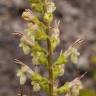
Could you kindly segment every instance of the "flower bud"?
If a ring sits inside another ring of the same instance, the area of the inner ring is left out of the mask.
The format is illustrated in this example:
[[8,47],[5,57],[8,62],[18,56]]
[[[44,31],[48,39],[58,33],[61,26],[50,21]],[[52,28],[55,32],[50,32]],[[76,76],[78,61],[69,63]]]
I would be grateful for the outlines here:
[[69,87],[72,88],[74,86],[78,86],[80,90],[81,88],[82,90],[82,85],[81,81],[77,78],[73,80],[74,81],[69,82]]
[[38,29],[38,25],[37,24],[29,23],[28,24],[28,28],[24,31],[29,35],[27,36],[33,35],[34,35],[34,34]]
[[71,59],[74,64],[76,64],[78,61],[78,57],[80,54],[77,50],[76,48],[71,48]]
[[61,67],[60,70],[59,76],[63,76],[64,74],[64,64],[59,66]]
[[31,50],[29,46],[24,46],[23,49],[24,54],[27,55],[29,54]]
[[22,74],[20,77],[20,84],[23,85],[25,84],[26,80],[27,79],[25,74]]
[[55,4],[52,2],[47,2],[47,6],[46,4],[47,8],[47,12],[50,13],[54,12],[56,9]]
[[33,85],[33,91],[38,92],[40,90],[40,86],[39,83],[34,82],[30,83]]
[[27,79],[25,74],[22,69],[20,70],[18,70],[17,75],[20,79],[20,85],[24,85],[26,81],[26,79]]
[[34,15],[33,15],[31,10],[27,9],[23,12],[22,17],[23,19],[27,21],[32,21],[34,17]]
[[59,39],[60,30],[59,29],[60,21],[59,20],[55,20],[54,26],[53,26],[52,30],[53,34],[52,32],[52,37],[58,37]]
[[32,61],[33,65],[38,65],[39,64],[38,59],[39,59],[37,55],[38,54],[33,54],[32,52],[31,57],[32,55]]
[[71,53],[76,55],[79,56],[80,54],[77,50],[76,48],[71,48]]
[[18,78],[19,77],[23,74],[21,70],[18,70],[17,73]]

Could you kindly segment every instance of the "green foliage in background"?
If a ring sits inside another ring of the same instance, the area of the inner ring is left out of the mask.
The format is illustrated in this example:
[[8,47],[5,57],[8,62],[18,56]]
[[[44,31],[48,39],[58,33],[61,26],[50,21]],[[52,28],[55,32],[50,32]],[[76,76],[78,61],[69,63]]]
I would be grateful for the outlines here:
[[90,60],[91,60],[92,63],[96,64],[96,56],[94,56],[96,55],[92,56]]
[[80,91],[80,96],[96,96],[96,92],[92,90],[89,89],[85,89]]

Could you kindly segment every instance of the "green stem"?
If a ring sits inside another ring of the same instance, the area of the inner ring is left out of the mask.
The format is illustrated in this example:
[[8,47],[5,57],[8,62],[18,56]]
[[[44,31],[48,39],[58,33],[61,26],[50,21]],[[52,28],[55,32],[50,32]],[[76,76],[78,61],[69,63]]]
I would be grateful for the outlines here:
[[[51,45],[50,38],[47,39],[47,43],[48,57],[47,58],[48,62],[48,66],[49,78],[49,96],[53,96],[53,75],[52,62],[52,54]],[[45,24],[48,28],[46,30],[47,35],[50,37],[50,23],[46,22],[44,22]],[[46,3],[49,1],[47,0],[43,0],[44,4],[44,12],[45,14],[47,10],[46,7]]]
[[[49,79],[49,96],[53,96],[53,76],[52,63],[52,56],[51,43],[48,37],[47,41],[48,53],[48,65]],[[47,33],[50,38],[50,29],[49,31],[50,27],[48,24],[49,29],[48,27]]]

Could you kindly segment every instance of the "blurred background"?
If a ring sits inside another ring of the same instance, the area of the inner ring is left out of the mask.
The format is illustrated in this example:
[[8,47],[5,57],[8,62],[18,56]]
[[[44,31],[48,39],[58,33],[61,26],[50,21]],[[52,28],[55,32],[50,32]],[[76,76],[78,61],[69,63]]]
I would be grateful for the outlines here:
[[[72,43],[80,37],[84,36],[86,42],[80,49],[81,54],[77,65],[75,65],[70,62],[67,64],[65,70],[66,70],[64,76],[60,77],[60,83],[61,85],[65,83],[66,81],[70,81],[77,77],[78,76],[86,72],[88,72],[84,78],[82,80],[84,86],[84,90],[82,91],[80,96],[96,96],[96,0],[54,0],[56,4],[57,8],[57,9],[55,12],[55,14],[56,18],[60,19],[61,23],[60,22],[60,27],[61,35],[60,33],[61,43],[61,47],[60,45],[57,49],[57,53],[60,52],[60,49],[66,50]],[[19,40],[13,37],[11,33],[17,31],[23,32],[24,28],[26,25],[20,17],[25,8],[29,8],[29,5],[27,0],[0,0],[0,96],[17,96],[18,88],[18,83],[19,83],[18,79],[16,75],[16,71],[18,70],[19,66],[14,63],[13,60],[16,58],[21,60],[26,63],[31,64],[31,58],[28,56],[24,56],[21,49],[19,49],[18,44],[19,44]]]

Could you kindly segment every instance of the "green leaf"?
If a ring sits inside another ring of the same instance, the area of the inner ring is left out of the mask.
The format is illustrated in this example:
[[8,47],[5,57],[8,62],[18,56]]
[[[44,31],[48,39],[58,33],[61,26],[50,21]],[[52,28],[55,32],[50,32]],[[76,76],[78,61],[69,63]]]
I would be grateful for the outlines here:
[[32,48],[32,52],[38,52],[36,51],[45,52],[47,51],[43,48],[37,43],[35,43],[35,44]]
[[40,1],[38,0],[28,0],[30,4],[34,3],[38,3]]
[[40,22],[37,16],[36,15],[33,19],[33,22],[38,25],[40,24]]
[[66,64],[67,60],[67,59],[64,53],[62,53],[62,50],[56,62],[55,61],[55,65],[57,65]]
[[32,55],[33,59],[32,57],[33,64],[48,64],[47,59],[47,57],[45,53],[41,51],[42,52],[33,52]]
[[92,73],[94,81],[95,79],[96,81],[96,68],[94,68]]
[[37,40],[46,40],[48,37],[46,33],[44,32],[42,28],[41,28],[36,32],[35,37]]
[[58,45],[60,41],[59,38],[52,37],[50,38],[52,51],[54,51],[57,46]]
[[44,9],[42,8],[44,8],[42,3],[34,3],[33,2],[32,7],[35,11],[40,12],[42,13]]
[[59,76],[65,75],[64,74],[64,64],[60,65],[55,65],[53,68],[53,76],[54,80]]
[[48,82],[44,81],[40,82],[40,86],[42,87],[43,91],[44,89],[47,93],[49,89]]
[[78,60],[78,57],[74,54],[72,54],[71,57],[71,61],[75,64],[77,64]]
[[30,4],[35,3],[40,3],[44,1],[42,0],[28,0]]
[[47,59],[47,57],[44,52],[40,52],[39,57],[39,63],[42,64],[48,64]]
[[65,83],[64,86],[61,87],[55,90],[57,92],[55,93],[61,94],[65,93],[69,91],[69,84],[67,83]]
[[32,47],[32,51],[31,55],[32,55],[34,59],[32,59],[32,60],[36,59],[34,60],[39,64],[47,64],[47,61],[46,50],[43,48],[37,43]]
[[96,64],[96,56],[95,55],[91,57],[90,60],[92,63]]
[[35,74],[32,74],[31,80],[39,83],[41,88],[46,91],[48,92],[48,79],[39,75],[38,73],[33,73]]
[[85,89],[80,91],[80,96],[96,96],[96,92],[92,90],[89,89]]
[[44,21],[50,23],[53,19],[53,14],[51,13],[45,13],[44,16]]

